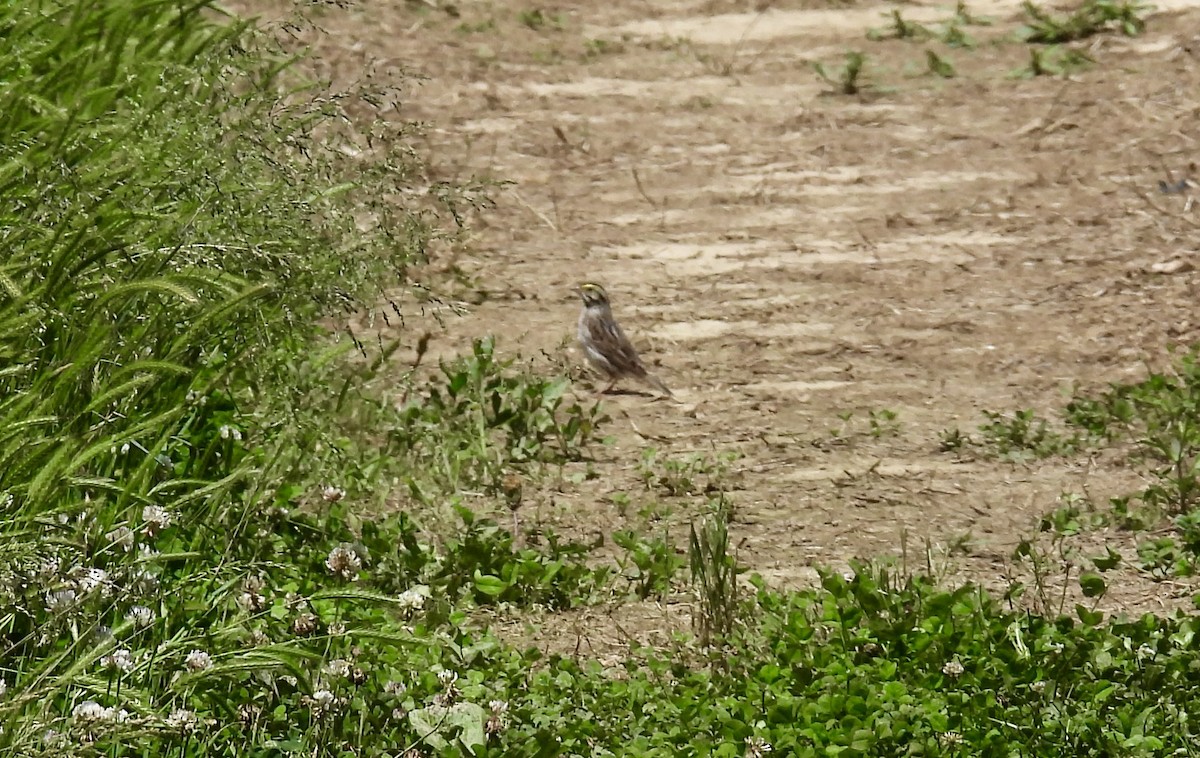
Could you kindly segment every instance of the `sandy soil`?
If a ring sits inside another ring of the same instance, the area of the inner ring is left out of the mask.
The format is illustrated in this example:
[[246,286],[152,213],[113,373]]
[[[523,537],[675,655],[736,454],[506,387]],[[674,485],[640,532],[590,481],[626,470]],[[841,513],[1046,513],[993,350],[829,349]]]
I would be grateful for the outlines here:
[[[1011,41],[1022,14],[1015,0],[969,3],[993,25],[962,27],[977,43],[971,50],[927,41],[867,39],[895,8],[910,20],[936,25],[954,12],[941,3],[642,1],[537,5],[527,2],[370,2],[323,12],[319,64],[335,79],[402,64],[427,77],[397,115],[426,121],[432,179],[492,176],[514,182],[495,193],[497,207],[473,219],[470,243],[440,256],[427,276],[475,303],[434,335],[434,348],[446,355],[491,332],[505,352],[562,358],[579,308],[569,286],[588,278],[607,286],[619,317],[678,402],[629,393],[606,398],[613,443],[598,450],[591,479],[558,482],[523,511],[526,523],[586,537],[647,524],[646,506],[666,499],[676,524],[700,509],[696,498],[666,498],[642,485],[639,468],[646,448],[665,458],[736,451],[729,475],[740,558],[776,585],[809,584],[815,565],[843,566],[853,557],[897,555],[904,539],[910,559],[923,563],[926,538],[946,572],[992,583],[1002,580],[1012,549],[1067,492],[1101,505],[1138,481],[1113,459],[1056,459],[1019,465],[938,450],[942,429],[976,430],[983,410],[1055,409],[1074,388],[1132,379],[1170,362],[1165,347],[1195,341],[1195,219],[1187,195],[1159,195],[1157,180],[1187,172],[1195,152],[1200,76],[1200,12],[1181,0],[1161,2],[1142,37],[1098,36],[1082,44],[1098,64],[1067,77],[1013,77],[1030,60],[1027,46]],[[1156,607],[1186,593],[1131,571],[1104,601],[1112,610]],[[812,70],[814,60],[836,70],[848,49],[867,53],[866,92],[836,95]],[[1082,539],[1084,549],[1105,541],[1130,554],[1137,536],[1103,532]],[[956,78],[928,74],[927,48],[953,63]],[[895,412],[897,427],[872,435],[869,413]]]

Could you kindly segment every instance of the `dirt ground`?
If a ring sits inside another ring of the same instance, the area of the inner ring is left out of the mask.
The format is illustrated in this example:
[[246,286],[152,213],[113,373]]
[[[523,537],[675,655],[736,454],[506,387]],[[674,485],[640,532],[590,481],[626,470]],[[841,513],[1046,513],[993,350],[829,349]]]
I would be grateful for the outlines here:
[[[1081,458],[1014,464],[938,450],[942,430],[975,431],[985,411],[1059,408],[1073,388],[1133,379],[1170,364],[1167,347],[1195,342],[1195,223],[1188,195],[1161,195],[1158,180],[1185,175],[1195,157],[1200,67],[1200,12],[1182,0],[1160,1],[1142,37],[1098,36],[1082,44],[1097,64],[1068,76],[1016,77],[1029,60],[1028,46],[1012,41],[1022,16],[1016,0],[967,3],[992,25],[963,27],[977,42],[970,50],[929,41],[867,39],[867,30],[886,27],[891,10],[930,26],[952,17],[952,3],[637,1],[537,5],[529,0],[368,2],[322,11],[319,64],[334,79],[401,65],[426,77],[397,115],[427,121],[431,179],[500,178],[514,183],[496,192],[497,207],[473,218],[470,243],[440,256],[426,276],[473,304],[434,335],[433,349],[444,356],[463,350],[471,338],[495,333],[505,353],[579,360],[571,345],[579,304],[569,287],[588,278],[608,287],[618,316],[678,402],[627,393],[606,398],[612,444],[599,449],[592,480],[559,482],[522,511],[526,521],[585,538],[647,523],[642,508],[660,498],[638,478],[643,451],[654,447],[660,459],[736,451],[730,474],[740,560],[778,586],[809,585],[817,565],[843,567],[850,558],[899,555],[924,565],[926,538],[945,573],[1001,585],[1013,548],[1065,494],[1080,494],[1099,506],[1138,483],[1115,461]],[[1129,611],[1175,604],[1188,591],[1130,571],[1101,606]],[[862,94],[839,95],[813,72],[813,61],[836,71],[849,49],[867,54]],[[1138,536],[1104,531],[1081,540],[1082,550],[1106,541],[1129,555]],[[954,79],[928,74],[926,49],[953,63]],[[896,427],[871,434],[870,413],[895,412]]]

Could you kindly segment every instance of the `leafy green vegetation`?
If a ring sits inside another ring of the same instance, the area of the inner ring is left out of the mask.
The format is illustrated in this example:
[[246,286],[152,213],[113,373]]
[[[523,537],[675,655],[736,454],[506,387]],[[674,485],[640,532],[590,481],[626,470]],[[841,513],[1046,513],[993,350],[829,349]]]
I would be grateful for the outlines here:
[[638,599],[665,597],[670,591],[677,572],[687,565],[687,561],[681,556],[665,535],[654,538],[646,538],[631,530],[618,531],[613,534],[613,541],[625,551],[623,556],[618,558],[618,568]]
[[[1147,474],[1152,483],[1137,495],[1144,504],[1167,513],[1182,514],[1192,511],[1200,494],[1200,362],[1194,351],[1181,357],[1169,373],[1152,372],[1146,379],[1128,384],[1115,384],[1100,393],[1078,394],[1063,408],[1061,423],[1054,423],[1029,409],[1006,414],[984,410],[987,422],[979,426],[981,447],[1003,457],[1014,459],[1068,455],[1102,446],[1130,445],[1132,461],[1148,464]],[[958,429],[943,431],[939,445],[944,451],[959,450],[977,443]]]
[[1000,456],[1015,459],[1026,457],[1042,458],[1054,455],[1070,454],[1079,449],[1081,442],[1077,437],[1054,430],[1046,419],[1038,416],[1032,409],[1024,409],[1008,414],[986,411],[982,412],[989,421],[979,427],[984,442]]
[[1196,352],[1181,356],[1169,373],[1153,372],[1141,382],[1114,386],[1094,397],[1076,397],[1065,409],[1065,419],[1094,437],[1112,442],[1127,441],[1134,445],[1137,459],[1150,463],[1150,473],[1154,482],[1142,494],[1147,503],[1177,513],[1193,510],[1200,491],[1200,402],[1200,366]]
[[[849,577],[825,573],[820,590],[782,595],[761,589],[752,600],[755,623],[736,632],[709,659],[645,650],[629,661],[620,676],[607,676],[600,665],[563,658],[546,659],[530,679],[528,699],[509,706],[515,724],[547,723],[547,731],[524,731],[526,744],[542,739],[555,740],[554,754],[586,753],[596,748],[643,755],[763,755],[769,750],[792,755],[1057,754],[1065,748],[1075,755],[1162,754],[1187,746],[1199,724],[1183,704],[1196,694],[1189,670],[1197,661],[1193,619],[1163,620],[1151,616],[1107,626],[1085,608],[1086,621],[1057,620],[1001,609],[988,596],[969,586],[947,593],[920,579],[898,580],[887,572],[860,570]],[[572,715],[564,721],[552,703],[570,701]]]
[[409,393],[408,402],[397,412],[378,407],[369,424],[376,433],[386,431],[384,444],[377,446],[377,454],[386,459],[404,458],[410,493],[418,502],[433,503],[443,494],[482,482],[491,494],[502,491],[504,477],[515,470],[580,460],[583,448],[593,440],[597,425],[604,421],[597,405],[586,408],[575,402],[563,404],[569,381],[565,376],[548,379],[526,372],[512,372],[513,361],[497,358],[491,338],[476,341],[469,356],[441,364],[442,383],[428,383],[421,391]]
[[1039,530],[1059,535],[1070,535],[1109,526],[1134,533],[1165,526],[1155,534],[1138,540],[1136,566],[1154,579],[1196,575],[1200,569],[1200,512],[1195,509],[1200,492],[1200,429],[1196,421],[1200,412],[1200,364],[1194,351],[1180,357],[1169,372],[1151,372],[1143,381],[1112,385],[1101,392],[1076,394],[1065,406],[1057,423],[1028,410],[1005,414],[985,411],[988,422],[981,425],[978,441],[956,429],[943,431],[938,443],[942,451],[960,453],[973,449],[1014,461],[1079,454],[1111,447],[1121,452],[1121,460],[1130,464],[1148,484],[1140,489],[1112,498],[1105,508],[1071,498],[1043,517]]
[[656,491],[666,496],[685,496],[719,492],[725,487],[731,463],[738,457],[733,453],[720,453],[712,456],[693,454],[683,457],[661,457],[656,448],[646,448],[638,467],[638,475],[647,490]]
[[[596,409],[564,404],[565,378],[539,378],[497,358],[486,339],[432,380],[409,379],[399,408],[378,391],[380,369],[401,345],[331,341],[318,324],[329,314],[373,307],[394,292],[437,235],[452,235],[468,210],[484,201],[478,187],[415,184],[418,168],[403,125],[369,116],[390,106],[385,90],[330,91],[300,81],[269,31],[213,14],[210,6],[115,2],[11,4],[0,10],[4,30],[0,176],[8,201],[0,216],[7,254],[0,268],[0,577],[0,752],[23,755],[214,754],[279,754],[311,743],[332,754],[363,740],[369,710],[351,691],[370,680],[375,690],[424,670],[435,681],[441,640],[407,627],[418,616],[446,620],[456,604],[566,607],[606,584],[606,571],[583,564],[586,549],[543,534],[540,545],[517,549],[510,533],[458,506],[459,530],[439,544],[401,510],[364,520],[362,506],[385,507],[389,480],[415,500],[463,488],[503,489],[508,477],[577,458],[599,419]],[[397,683],[369,707],[397,719],[401,742],[421,742],[421,714],[396,717],[405,699]],[[332,724],[333,712],[356,719]]]

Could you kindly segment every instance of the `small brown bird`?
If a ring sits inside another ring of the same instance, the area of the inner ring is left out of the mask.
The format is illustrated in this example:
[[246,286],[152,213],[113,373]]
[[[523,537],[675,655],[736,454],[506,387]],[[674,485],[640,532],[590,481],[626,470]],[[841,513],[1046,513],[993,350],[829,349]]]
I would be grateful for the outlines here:
[[578,340],[590,364],[605,376],[611,382],[601,393],[609,393],[620,379],[630,377],[638,379],[673,397],[673,393],[659,380],[648,372],[632,344],[614,318],[607,292],[600,284],[588,282],[579,285],[577,292],[582,299],[583,305],[578,322]]

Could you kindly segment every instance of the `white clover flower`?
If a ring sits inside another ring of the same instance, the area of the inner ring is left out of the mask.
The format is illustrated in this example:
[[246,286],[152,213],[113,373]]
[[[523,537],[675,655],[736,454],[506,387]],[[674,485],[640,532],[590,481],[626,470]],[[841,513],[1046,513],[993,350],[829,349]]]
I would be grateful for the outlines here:
[[1030,685],[1031,690],[1037,694],[1041,694],[1045,690],[1047,683],[1043,680],[1039,680],[1034,682]]
[[320,689],[313,693],[309,700],[312,710],[317,714],[327,713],[335,709],[338,705],[338,699],[332,692],[326,689]]
[[395,697],[402,697],[407,691],[406,685],[398,681],[390,680],[385,684],[384,689],[385,694]]
[[324,668],[324,672],[331,676],[343,678],[349,676],[351,665],[349,661],[344,659],[335,659],[327,662]]
[[298,636],[308,636],[314,633],[318,626],[318,619],[313,613],[305,612],[296,616],[292,624],[292,632]]
[[402,721],[406,719],[408,715],[408,711],[404,707],[401,706],[394,708],[391,714],[391,718],[396,721]]
[[266,633],[259,629],[256,629],[251,631],[246,641],[250,647],[255,647],[270,645],[270,639]]
[[199,724],[199,721],[195,713],[186,709],[176,709],[166,718],[166,723],[169,728],[190,734],[196,730]]
[[339,637],[345,635],[346,631],[345,623],[339,622],[334,622],[328,625],[327,630],[328,634],[333,637]]
[[61,570],[61,559],[58,557],[52,557],[41,561],[35,573],[35,577],[38,581],[45,582],[49,581],[57,577]]
[[130,443],[126,442],[120,446],[120,451],[122,455],[128,454],[131,448]]
[[456,685],[458,678],[458,674],[452,671],[444,670],[437,673],[440,684],[444,687],[443,692],[436,694],[433,699],[433,705],[440,707],[447,708],[453,704],[461,694],[460,690]]
[[266,604],[266,598],[261,594],[249,592],[242,592],[236,600],[237,605],[244,611],[250,613],[256,613],[264,609]]
[[415,588],[410,588],[399,595],[397,599],[397,605],[406,613],[422,610],[425,600],[425,595]]
[[125,617],[128,621],[132,622],[135,626],[140,628],[148,626],[153,620],[154,614],[149,608],[139,605],[135,605],[130,608]]
[[86,595],[99,588],[108,586],[108,575],[103,569],[95,568],[86,568],[81,571],[79,576],[74,581],[75,586],[81,595]]
[[112,544],[125,552],[129,552],[133,548],[135,541],[135,533],[128,526],[122,525],[108,532],[105,536]]
[[53,614],[63,612],[70,608],[75,604],[76,598],[76,592],[72,589],[65,589],[52,592],[46,594],[45,605],[47,611]]
[[157,591],[159,587],[159,582],[157,577],[153,574],[145,569],[138,569],[132,574],[130,585],[136,594],[141,595],[148,595]]
[[134,657],[130,650],[123,648],[118,648],[108,655],[102,657],[100,660],[102,667],[118,671],[122,673],[128,673],[134,669],[135,665]]
[[219,429],[219,435],[221,439],[226,440],[232,439],[236,441],[242,441],[242,435],[241,431],[234,427],[227,425],[222,425]]
[[50,749],[61,749],[66,747],[67,743],[67,737],[60,732],[54,729],[47,729],[42,736],[42,741],[45,746]]
[[761,758],[764,754],[772,752],[773,746],[763,738],[758,736],[752,736],[745,739],[745,754],[746,758]]
[[490,715],[485,725],[485,732],[489,735],[496,735],[503,731],[506,725],[505,715],[508,709],[508,702],[501,700],[491,700],[489,703]]
[[249,724],[254,722],[261,716],[262,708],[256,704],[244,703],[238,706],[238,721],[244,724]]
[[960,733],[953,731],[948,731],[938,735],[938,742],[941,747],[946,748],[963,743],[963,738]]
[[330,485],[329,486],[325,486],[322,492],[322,497],[325,502],[334,503],[341,501],[345,497],[346,493],[345,489]]
[[267,599],[261,592],[265,586],[265,582],[261,577],[253,576],[247,576],[243,581],[243,591],[236,600],[237,605],[244,611],[250,613],[256,613],[261,611],[266,607]]
[[965,667],[957,660],[950,660],[942,668],[942,673],[952,678],[956,678],[965,672]]
[[142,514],[142,518],[146,523],[146,527],[147,533],[151,536],[155,535],[169,527],[173,520],[173,516],[171,512],[160,506],[154,505],[148,505],[143,508]]
[[331,573],[345,580],[351,581],[356,579],[363,563],[351,544],[344,543],[332,549],[326,561],[326,565]]
[[194,649],[187,654],[185,661],[185,665],[189,671],[194,672],[204,671],[212,667],[212,658],[207,652]]
[[78,704],[72,709],[72,718],[79,722],[90,722],[104,720],[106,713],[106,709],[95,701],[89,700]]

